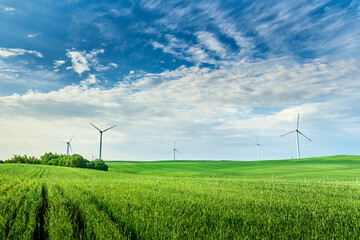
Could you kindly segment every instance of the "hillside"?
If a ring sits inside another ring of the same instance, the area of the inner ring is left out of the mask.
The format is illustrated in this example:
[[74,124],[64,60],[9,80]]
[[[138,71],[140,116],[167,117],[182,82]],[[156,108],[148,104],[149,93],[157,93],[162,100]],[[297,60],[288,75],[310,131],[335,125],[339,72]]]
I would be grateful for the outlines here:
[[354,156],[341,155],[333,156],[301,159],[262,161],[169,161],[137,162],[124,161],[114,162],[107,162],[110,168],[110,172],[124,173],[141,175],[162,176],[193,177],[230,177],[271,178],[284,178],[289,179],[306,178],[329,178],[333,180],[348,180],[357,179],[360,175],[360,156]]
[[109,172],[56,166],[16,164],[0,164],[0,239],[241,239],[358,239],[360,234],[360,213],[359,208],[360,186],[357,180],[360,173],[360,156],[334,156],[329,157],[289,160],[246,162],[180,161],[144,162],[109,162]]

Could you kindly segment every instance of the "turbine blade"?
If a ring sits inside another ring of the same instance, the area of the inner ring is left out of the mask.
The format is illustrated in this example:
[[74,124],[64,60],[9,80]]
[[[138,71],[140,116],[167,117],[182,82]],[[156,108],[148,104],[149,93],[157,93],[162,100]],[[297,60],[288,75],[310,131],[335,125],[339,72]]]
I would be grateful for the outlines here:
[[71,152],[73,152],[70,142],[69,145]]
[[101,132],[101,130],[93,124],[90,122],[91,125],[99,131]]
[[299,127],[299,120],[300,114],[298,114],[297,125],[297,131]]
[[310,141],[312,142],[312,140],[299,131],[298,130],[299,133]]
[[74,133],[69,141],[69,143],[70,143],[74,136]]
[[176,149],[174,149],[175,151],[181,154],[181,152]]
[[115,125],[111,127],[104,130],[103,132],[105,132],[117,126]]
[[256,141],[257,145],[259,145],[258,138],[256,136]]
[[288,133],[282,135],[279,137],[282,137],[289,134],[296,132],[295,130],[293,131],[292,131]]

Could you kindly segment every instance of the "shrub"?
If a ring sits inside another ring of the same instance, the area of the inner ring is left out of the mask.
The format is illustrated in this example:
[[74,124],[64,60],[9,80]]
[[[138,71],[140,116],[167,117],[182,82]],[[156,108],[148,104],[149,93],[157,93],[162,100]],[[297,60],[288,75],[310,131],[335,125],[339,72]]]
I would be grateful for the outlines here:
[[108,171],[108,167],[103,160],[102,160],[97,159],[93,161],[94,165],[95,165],[95,169],[99,170]]
[[86,164],[87,168],[91,169],[95,169],[95,165],[94,162],[89,162]]
[[70,158],[70,165],[71,167],[86,168],[87,166],[87,162],[89,162],[88,160],[84,159],[81,155],[77,154],[73,154]]
[[[80,168],[86,168],[107,171],[108,167],[103,160],[96,159],[95,161],[91,162],[87,160],[78,154],[74,154],[70,156],[64,155],[55,154],[51,153],[46,153],[38,159],[34,157],[29,157],[26,155],[22,156],[18,155],[14,155],[14,157],[4,162],[8,163],[17,163],[38,164],[49,165],[64,166]],[[0,160],[0,163],[3,163],[3,161]]]

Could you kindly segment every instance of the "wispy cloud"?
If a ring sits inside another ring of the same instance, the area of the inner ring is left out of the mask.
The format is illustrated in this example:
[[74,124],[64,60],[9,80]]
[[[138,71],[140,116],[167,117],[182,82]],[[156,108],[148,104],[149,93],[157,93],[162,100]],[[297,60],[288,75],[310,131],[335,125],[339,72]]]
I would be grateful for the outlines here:
[[42,33],[36,33],[34,34],[27,34],[27,37],[30,38],[34,38],[40,35]]
[[68,69],[72,69],[77,73],[80,75],[84,72],[93,69],[96,71],[106,71],[112,68],[117,68],[117,64],[113,63],[109,63],[108,65],[102,65],[99,61],[97,57],[99,54],[103,54],[105,50],[103,49],[94,49],[90,51],[80,51],[73,49],[69,50],[68,48],[66,55],[71,59],[72,65],[73,66],[66,68]]
[[0,5],[0,10],[4,11],[5,12],[12,12],[16,11],[16,9],[12,7],[6,6],[4,6]]
[[43,56],[42,53],[41,53],[37,51],[32,50],[28,50],[17,48],[0,48],[0,57],[5,58],[17,56],[27,54],[33,54],[40,58],[44,57]]
[[227,51],[221,42],[217,39],[215,37],[212,33],[201,31],[197,32],[195,34],[199,40],[199,42],[205,46],[208,49],[215,52],[221,59],[225,59],[227,54]]
[[[232,56],[237,55],[238,59],[269,58],[276,56],[299,56],[303,58],[321,57],[331,55],[356,57],[360,55],[360,43],[354,39],[359,39],[360,34],[358,9],[360,8],[360,3],[353,1],[349,3],[336,3],[324,0],[314,2],[306,1],[297,2],[289,1],[279,1],[272,3],[261,1],[253,1],[249,3],[240,3],[235,6],[231,3],[225,5],[217,1],[202,1],[198,3],[189,2],[169,4],[164,1],[157,1],[151,4],[145,4],[144,7],[152,11],[158,11],[162,13],[162,17],[155,20],[153,26],[148,27],[158,29],[165,35],[171,35],[178,39],[183,39],[188,44],[187,49],[199,47],[190,34],[194,32],[199,41],[203,44],[203,50],[208,54],[207,50],[214,50],[215,45],[210,45],[209,42],[216,43],[212,40],[217,40],[216,46],[222,45],[221,53],[217,51],[218,56]],[[173,54],[174,49],[169,41],[153,40],[163,46],[164,51],[178,57],[179,53]],[[202,39],[200,33],[207,34],[205,43],[205,34]]]
[[64,60],[55,60],[54,63],[54,71],[57,72],[59,71],[59,67],[65,64],[66,61]]
[[[11,94],[14,92],[21,93],[25,92],[29,89],[38,89],[42,90],[58,88],[64,85],[58,82],[63,78],[63,74],[56,74],[52,71],[45,68],[33,62],[17,61],[13,62],[5,61],[0,60],[0,73],[1,77],[0,86],[0,95],[6,95]],[[16,87],[14,90],[14,86]]]
[[54,63],[54,67],[57,68],[66,63],[65,62],[64,60],[55,60]]

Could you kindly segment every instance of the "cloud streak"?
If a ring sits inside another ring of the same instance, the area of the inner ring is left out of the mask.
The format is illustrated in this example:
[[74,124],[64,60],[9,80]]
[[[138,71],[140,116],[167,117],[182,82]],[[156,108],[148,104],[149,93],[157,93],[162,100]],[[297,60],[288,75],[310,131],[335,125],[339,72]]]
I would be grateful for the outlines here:
[[34,38],[40,35],[40,33],[36,33],[34,34],[27,34],[27,37],[30,38]]
[[5,58],[17,56],[27,54],[32,54],[40,58],[44,58],[43,57],[42,53],[41,53],[37,51],[32,50],[28,50],[17,48],[1,48],[0,46],[0,57]]
[[0,5],[0,9],[4,11],[5,12],[9,12],[7,13],[14,12],[17,10],[15,8],[7,6],[4,6]]

